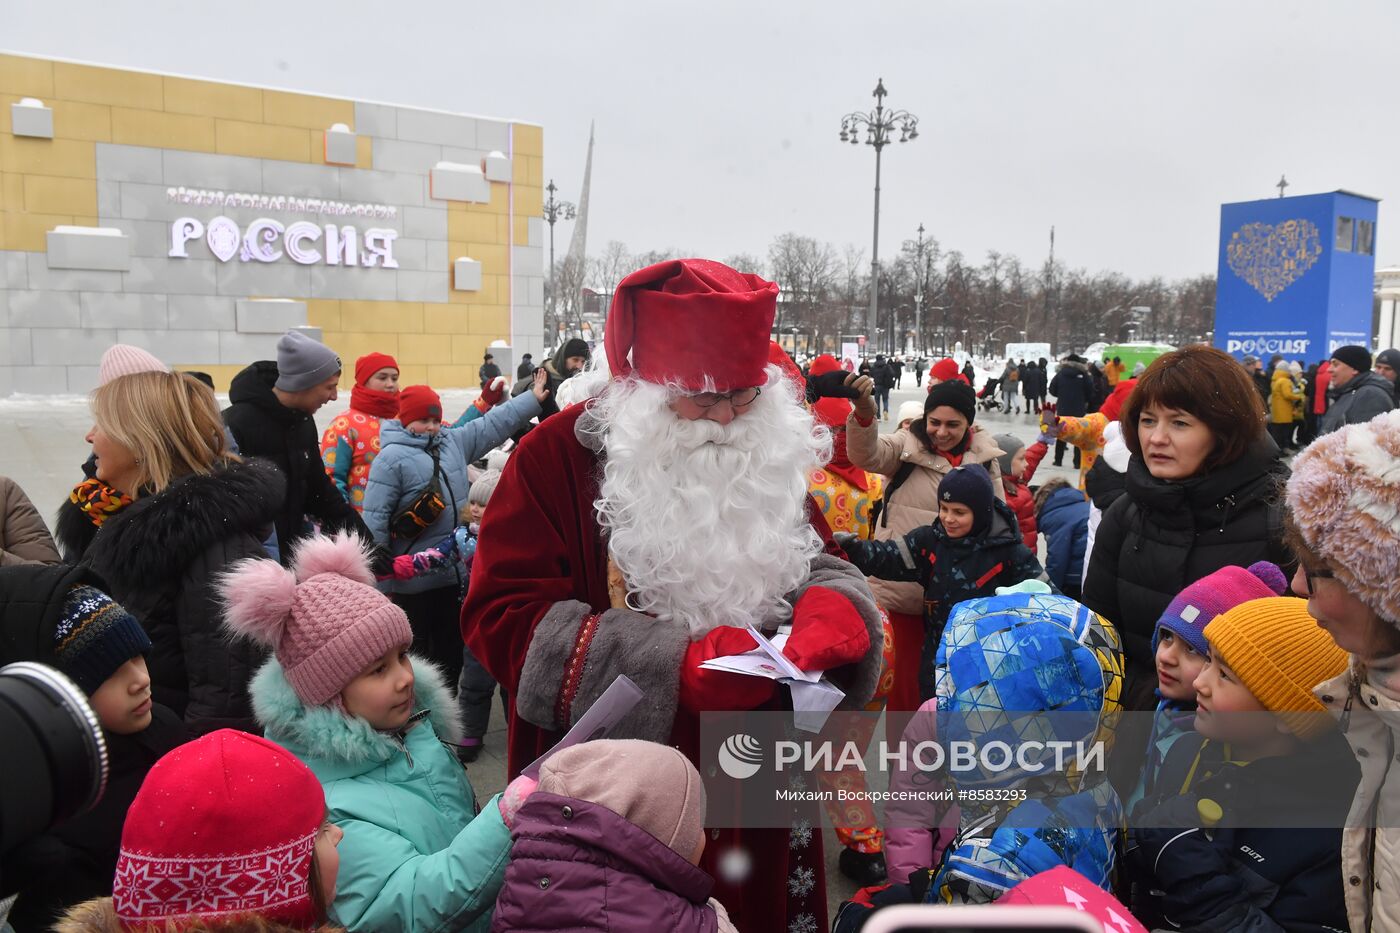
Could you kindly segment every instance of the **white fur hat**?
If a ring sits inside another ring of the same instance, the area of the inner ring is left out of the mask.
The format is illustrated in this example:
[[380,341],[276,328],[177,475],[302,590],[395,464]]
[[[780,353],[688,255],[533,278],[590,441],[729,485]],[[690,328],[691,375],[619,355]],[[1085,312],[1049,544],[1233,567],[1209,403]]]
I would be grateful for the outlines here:
[[1390,623],[1400,624],[1400,507],[1400,411],[1391,411],[1363,424],[1349,425],[1316,440],[1294,459],[1287,489],[1287,505],[1307,547],[1330,563],[1338,581]]

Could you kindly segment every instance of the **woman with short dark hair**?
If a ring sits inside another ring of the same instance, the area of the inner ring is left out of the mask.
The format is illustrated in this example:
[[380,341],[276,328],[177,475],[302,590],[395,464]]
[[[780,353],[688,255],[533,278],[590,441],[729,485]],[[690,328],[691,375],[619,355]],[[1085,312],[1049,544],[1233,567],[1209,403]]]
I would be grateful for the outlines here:
[[1283,565],[1291,563],[1282,538],[1281,488],[1288,475],[1277,445],[1269,438],[1255,388],[1247,373],[1227,354],[1206,346],[1189,346],[1159,358],[1143,373],[1121,412],[1123,438],[1132,455],[1126,474],[1126,493],[1106,511],[1097,532],[1082,602],[1114,622],[1123,638],[1127,668],[1127,708],[1151,709],[1155,682],[1152,636],[1158,618],[1181,589],[1222,567],[1268,560]]

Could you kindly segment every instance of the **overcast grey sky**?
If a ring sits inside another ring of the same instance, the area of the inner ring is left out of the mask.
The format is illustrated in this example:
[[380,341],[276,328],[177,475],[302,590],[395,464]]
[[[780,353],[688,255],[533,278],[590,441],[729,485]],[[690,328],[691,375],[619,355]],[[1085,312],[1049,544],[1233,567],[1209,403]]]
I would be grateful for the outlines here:
[[1277,195],[1273,185],[1286,172],[1294,194],[1346,188],[1381,198],[1377,263],[1400,263],[1400,131],[1396,95],[1400,56],[1400,5],[1391,0],[1179,0],[1153,4],[1107,0],[904,2],[713,0],[706,2],[447,2],[116,0],[0,0],[0,49],[538,122],[545,126],[546,170],[570,200],[578,196],[590,118],[597,122],[589,240],[593,250],[616,238],[635,251],[674,246],[717,257],[741,251],[763,255],[771,238],[789,230],[870,250],[874,153],[869,147],[842,145],[836,138],[843,113],[870,109],[876,78],[883,76],[891,104],[920,117],[920,139],[884,150],[881,240],[885,257],[922,222],[944,245],[980,263],[991,248],[1040,264],[1053,223],[1059,257],[1071,266],[1174,278],[1216,271],[1219,203]]

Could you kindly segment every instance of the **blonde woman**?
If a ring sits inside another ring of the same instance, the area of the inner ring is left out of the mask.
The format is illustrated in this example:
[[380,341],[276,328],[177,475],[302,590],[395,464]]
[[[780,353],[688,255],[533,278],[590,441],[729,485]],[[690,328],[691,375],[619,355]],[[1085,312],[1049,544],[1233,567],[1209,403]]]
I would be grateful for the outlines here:
[[244,461],[227,452],[223,425],[212,390],[189,375],[166,372],[145,372],[119,377],[95,390],[90,400],[95,424],[85,439],[92,445],[97,479],[131,501],[104,520],[80,561],[101,574],[111,595],[141,621],[154,646],[148,660],[155,701],[181,712],[192,732],[201,733],[225,726],[247,729],[253,726],[246,682],[263,657],[247,644],[230,644],[221,634],[215,579],[239,558],[268,556],[262,546],[286,490],[277,467],[262,461]]

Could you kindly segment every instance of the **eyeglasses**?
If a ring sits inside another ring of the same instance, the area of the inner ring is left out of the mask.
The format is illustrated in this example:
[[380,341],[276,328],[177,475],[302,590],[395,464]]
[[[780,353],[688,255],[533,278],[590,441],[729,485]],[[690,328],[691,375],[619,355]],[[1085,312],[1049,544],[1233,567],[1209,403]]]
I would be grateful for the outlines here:
[[723,401],[728,401],[733,409],[741,408],[753,404],[756,400],[762,388],[757,386],[736,390],[726,393],[699,393],[688,397],[698,408],[707,409],[714,407]]
[[1329,569],[1310,569],[1305,566],[1302,569],[1305,578],[1307,590],[1310,596],[1316,593],[1314,580],[1318,579],[1332,579],[1336,576],[1333,571]]

